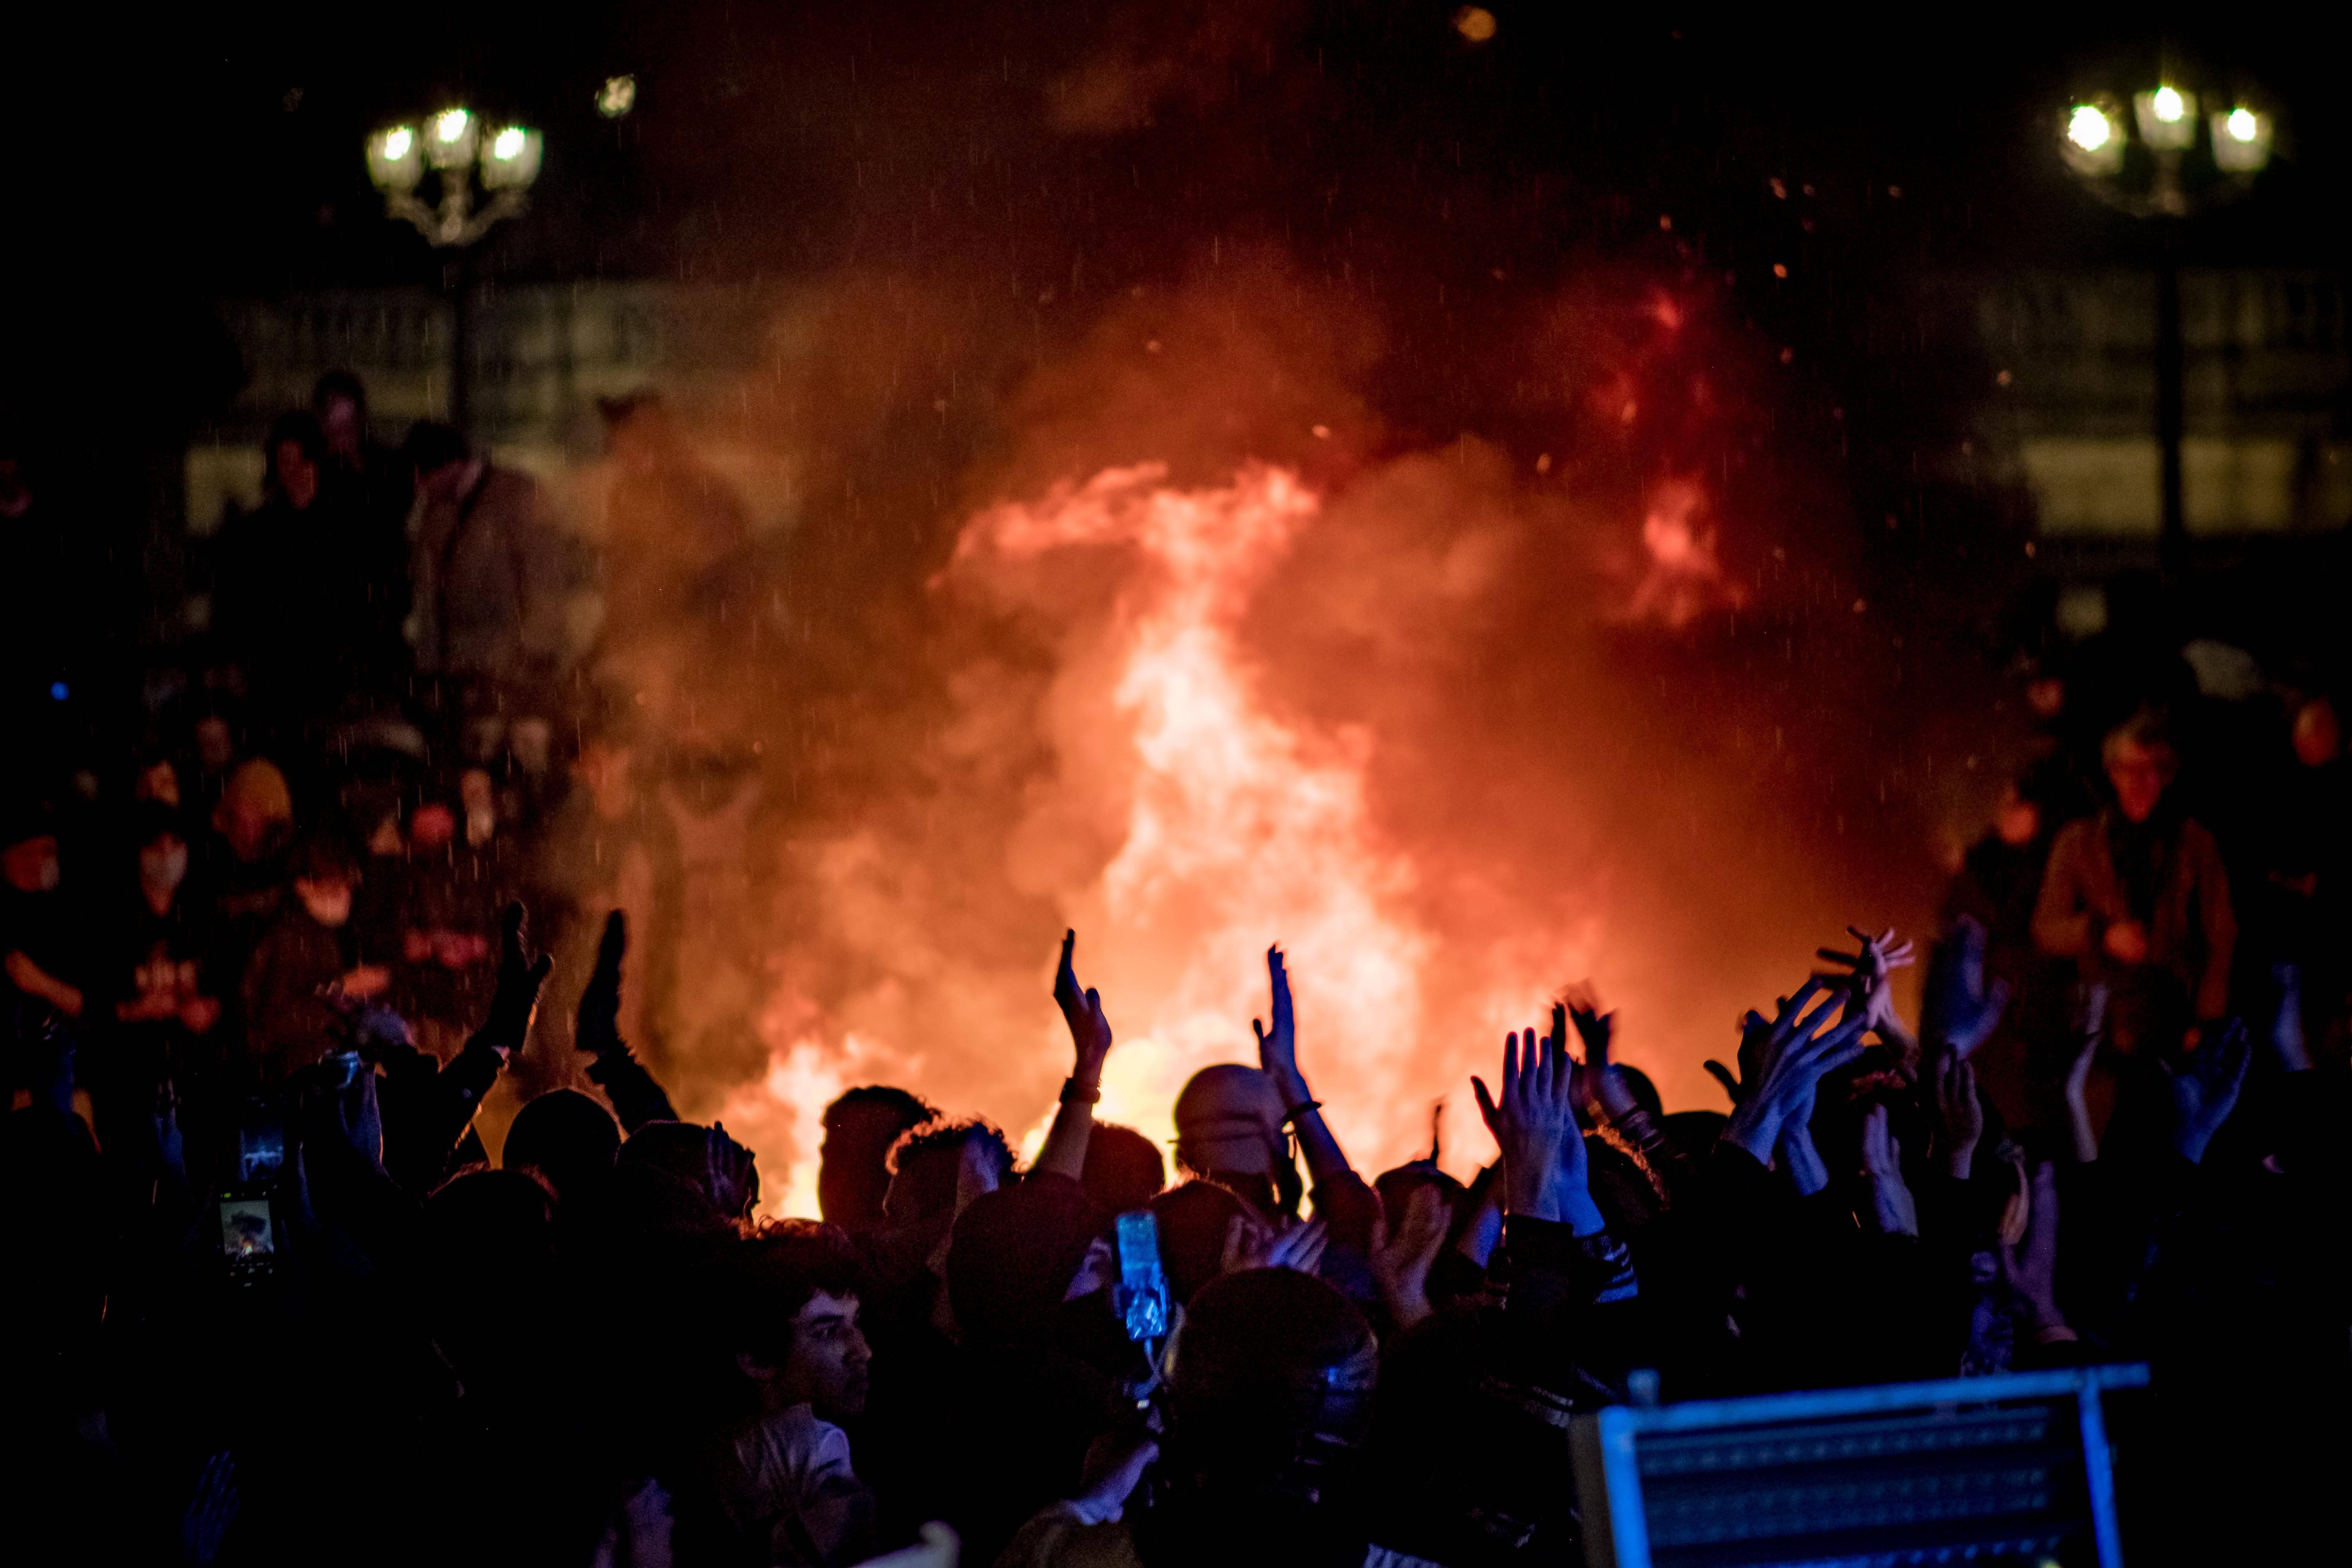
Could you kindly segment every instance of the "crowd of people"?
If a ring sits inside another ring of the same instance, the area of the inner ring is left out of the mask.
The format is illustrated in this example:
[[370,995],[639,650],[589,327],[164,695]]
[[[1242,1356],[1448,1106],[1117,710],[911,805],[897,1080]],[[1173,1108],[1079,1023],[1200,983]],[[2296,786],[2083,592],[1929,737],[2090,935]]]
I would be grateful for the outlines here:
[[[1890,931],[1819,951],[1792,935],[1789,994],[1757,1002],[1716,1074],[1728,1105],[1667,1110],[1589,994],[1563,993],[1475,1085],[1493,1150],[1466,1184],[1425,1157],[1367,1176],[1335,1139],[1306,1072],[1340,1079],[1296,1019],[1278,948],[1255,1053],[1187,1082],[1163,1131],[1096,1122],[1118,1003],[1083,986],[1066,935],[1052,994],[1071,1033],[1071,1069],[1045,1142],[1025,1167],[998,1128],[906,1084],[856,1087],[824,1108],[816,1216],[758,1219],[762,1173],[724,1127],[681,1121],[643,1035],[663,1015],[623,984],[633,935],[603,885],[552,866],[675,861],[625,714],[564,694],[561,551],[532,487],[428,424],[397,453],[371,445],[358,384],[336,377],[270,433],[267,500],[224,529],[202,667],[148,703],[149,731],[100,766],[67,752],[14,762],[0,847],[0,984],[11,1092],[0,1176],[15,1221],[4,1280],[10,1560],[845,1564],[884,1556],[1043,1568],[1271,1562],[1462,1567],[1580,1559],[1583,1520],[1567,1458],[1570,1418],[1642,1389],[1670,1399],[2148,1359],[2162,1395],[2126,1453],[2126,1500],[2179,1552],[2323,1516],[2340,1438],[2263,1435],[2282,1411],[2340,1404],[2347,1389],[2345,755],[2332,705],[2315,682],[2221,708],[2175,649],[2128,626],[2032,674],[2044,744],[1957,872],[1912,1022],[1892,983],[1916,954]],[[693,489],[680,550],[617,573],[667,614],[722,602],[741,523]],[[686,471],[642,423],[634,483],[669,496]],[[16,643],[10,692],[39,697],[49,649]],[[479,1120],[494,1093],[521,1102],[492,1158]]]

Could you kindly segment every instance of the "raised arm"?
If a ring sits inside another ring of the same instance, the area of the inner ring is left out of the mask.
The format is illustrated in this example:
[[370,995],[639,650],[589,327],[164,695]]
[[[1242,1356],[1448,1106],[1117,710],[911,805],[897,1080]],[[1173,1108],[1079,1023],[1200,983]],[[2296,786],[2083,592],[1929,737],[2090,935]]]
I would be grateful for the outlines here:
[[1288,1123],[1294,1131],[1314,1186],[1326,1188],[1357,1180],[1349,1162],[1329,1130],[1297,1066],[1294,1006],[1284,955],[1278,946],[1267,952],[1271,994],[1271,1027],[1253,1018],[1262,1066],[1283,1096]]
[[1094,1108],[1101,1098],[1100,1077],[1113,1041],[1113,1032],[1105,1016],[1098,992],[1080,987],[1074,970],[1075,931],[1065,931],[1053,994],[1072,1036],[1074,1069],[1061,1089],[1059,1108],[1032,1171],[1058,1173],[1076,1182],[1082,1176],[1094,1119]]
[[615,909],[609,913],[600,943],[595,967],[577,1005],[575,1046],[595,1058],[587,1069],[587,1077],[604,1089],[624,1129],[631,1134],[650,1121],[679,1120],[665,1090],[633,1054],[618,1031],[623,963],[628,944],[625,912]]

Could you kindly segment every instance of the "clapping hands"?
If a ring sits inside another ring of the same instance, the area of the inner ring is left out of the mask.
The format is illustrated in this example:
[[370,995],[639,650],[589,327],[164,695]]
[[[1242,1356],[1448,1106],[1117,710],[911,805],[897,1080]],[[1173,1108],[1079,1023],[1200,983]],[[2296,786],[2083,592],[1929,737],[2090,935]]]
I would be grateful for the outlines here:
[[551,958],[543,952],[533,957],[527,943],[525,911],[521,902],[509,903],[501,918],[500,956],[494,993],[483,1033],[489,1043],[511,1053],[520,1051],[527,1040],[542,985],[551,967]]
[[1602,1219],[1589,1193],[1586,1152],[1575,1116],[1575,1073],[1559,1037],[1539,1037],[1533,1028],[1507,1037],[1499,1094],[1491,1091],[1482,1079],[1474,1078],[1473,1086],[1481,1112],[1502,1153],[1506,1170],[1507,1211],[1534,1219],[1568,1224],[1580,1235],[1591,1235],[1602,1228]]
[[575,1047],[597,1055],[621,1047],[618,1025],[621,1004],[622,972],[627,946],[626,917],[620,909],[610,910],[600,941],[594,967],[578,1003],[575,1016]]
[[1869,1021],[1862,1008],[1848,1005],[1845,1017],[1825,1028],[1830,1014],[1849,999],[1843,991],[1835,991],[1808,1012],[1806,1007],[1824,990],[1824,982],[1815,977],[1781,1003],[1777,1015],[1769,1023],[1751,1011],[1743,1036],[1741,1057],[1748,1068],[1738,1087],[1739,1100],[1722,1136],[1766,1164],[1789,1119],[1811,1107],[1822,1078],[1862,1056],[1861,1036]]

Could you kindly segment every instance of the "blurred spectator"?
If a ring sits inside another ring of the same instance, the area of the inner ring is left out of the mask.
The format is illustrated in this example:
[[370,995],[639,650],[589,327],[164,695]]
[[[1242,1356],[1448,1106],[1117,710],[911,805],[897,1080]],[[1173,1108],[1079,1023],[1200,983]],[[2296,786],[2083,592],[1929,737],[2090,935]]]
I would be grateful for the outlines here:
[[362,1002],[380,995],[389,986],[390,973],[380,966],[360,964],[351,920],[359,868],[347,849],[331,838],[318,836],[303,843],[292,859],[292,899],[287,901],[246,966],[242,987],[248,1067],[261,1081],[276,1081],[330,1049],[339,1017],[330,1000],[335,994]]
[[291,736],[302,723],[320,721],[350,703],[389,689],[392,670],[385,587],[391,558],[352,491],[328,484],[326,437],[309,412],[283,415],[271,428],[266,447],[264,502],[257,511],[232,517],[221,534],[212,627],[223,655],[244,672],[261,714],[277,731]]
[[562,547],[536,480],[473,455],[462,436],[446,425],[422,421],[411,430],[404,451],[415,473],[421,504],[408,557],[411,600],[408,632],[420,672],[484,692],[494,709],[536,699],[550,687],[566,650],[565,592],[568,587]]
[[37,801],[18,800],[0,828],[0,954],[5,954],[5,984],[20,1005],[19,1019],[53,1008],[73,1019],[85,1013],[85,954],[78,921],[62,888],[63,868],[58,839],[48,809]]
[[202,864],[226,962],[230,972],[242,973],[246,959],[279,912],[286,890],[286,855],[292,843],[294,821],[292,796],[283,774],[270,761],[253,759],[240,764],[227,778],[211,817],[212,831]]
[[338,369],[322,375],[313,388],[311,406],[326,441],[325,489],[349,517],[355,531],[355,549],[365,563],[368,593],[364,626],[354,629],[352,640],[367,654],[366,679],[372,687],[386,689],[405,666],[407,651],[401,631],[408,611],[406,522],[414,497],[414,476],[400,453],[373,440],[365,387],[357,375]]
[[2069,825],[2057,836],[2032,928],[2044,952],[2075,960],[2084,977],[2107,985],[2109,1039],[2123,1054],[2170,1050],[2196,1026],[2218,1020],[2227,1009],[2237,931],[2226,872],[2211,835],[2168,797],[2179,760],[2159,722],[2145,713],[2111,731],[2101,752],[2112,795],[2098,816]]
[[446,1059],[454,1055],[489,996],[494,979],[497,920],[515,891],[495,853],[495,837],[479,845],[468,842],[461,813],[441,798],[429,798],[410,816],[406,864],[402,882],[398,951],[400,1006],[417,1027],[421,1043],[431,1055]]

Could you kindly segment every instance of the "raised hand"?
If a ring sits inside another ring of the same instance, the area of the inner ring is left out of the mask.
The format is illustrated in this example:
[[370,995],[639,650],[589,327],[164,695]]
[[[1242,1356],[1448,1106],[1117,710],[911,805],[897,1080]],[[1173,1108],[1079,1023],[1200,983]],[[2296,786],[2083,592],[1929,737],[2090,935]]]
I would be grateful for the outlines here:
[[[1712,1058],[1702,1065],[1723,1086],[1735,1109],[1744,1103],[1760,1078],[1760,1065],[1771,1026],[1752,1009],[1740,1019],[1741,1037],[1737,1057],[1738,1072]],[[1780,1004],[1784,1009],[1788,1004],[1784,997]]]
[[1950,1051],[1965,1057],[1983,1044],[1998,1026],[2011,995],[2007,983],[1998,978],[1987,981],[1984,969],[1989,937],[1984,926],[1969,916],[1961,916],[1937,948],[1929,967],[1922,1012],[1924,1045],[1931,1055]]
[[1053,994],[1071,1033],[1076,1058],[1075,1080],[1088,1087],[1097,1083],[1113,1041],[1113,1032],[1107,1020],[1097,990],[1081,989],[1074,970],[1075,930],[1065,931]]
[[1870,1187],[1873,1203],[1873,1222],[1881,1235],[1919,1236],[1916,1204],[1902,1175],[1899,1141],[1891,1136],[1887,1107],[1874,1103],[1862,1120],[1860,1144],[1861,1172]]
[[240,1510],[241,1500],[236,1482],[236,1463],[231,1452],[225,1450],[211,1455],[200,1473],[181,1521],[181,1560],[194,1568],[209,1568],[217,1559],[227,1533]]
[[580,999],[576,1012],[575,1046],[580,1050],[598,1054],[621,1047],[618,1026],[621,999],[622,970],[627,946],[626,918],[620,909],[610,910],[600,941],[595,965]]
[[1555,1038],[1565,1038],[1567,1024],[1572,1022],[1585,1051],[1577,1077],[1580,1103],[1587,1116],[1595,1125],[1615,1122],[1641,1109],[1622,1069],[1612,1063],[1614,1013],[1600,1013],[1598,1000],[1588,986],[1574,987],[1553,1009],[1552,1033]]
[[1057,1173],[1074,1181],[1081,1180],[1093,1125],[1093,1107],[1100,1099],[1100,1079],[1114,1037],[1097,991],[1081,988],[1074,968],[1075,931],[1066,931],[1061,947],[1053,993],[1073,1038],[1074,1066],[1045,1141],[1041,1146],[1033,1170]]
[[2029,1210],[2022,1239],[2001,1244],[2000,1254],[2002,1276],[2031,1317],[2030,1328],[2042,1341],[2074,1337],[2056,1301],[2055,1284],[2059,1235],[2058,1186],[2055,1164],[2045,1162],[2036,1164],[2031,1172]]
[[1936,1152],[1948,1176],[1963,1182],[1970,1177],[1975,1151],[1986,1130],[1986,1120],[1972,1066],[1955,1053],[1939,1055],[1933,1069],[1933,1105],[1936,1114]]
[[334,1119],[347,1143],[379,1174],[384,1173],[383,1160],[383,1121],[374,1068],[363,1064],[350,1084],[339,1092],[334,1102]]
[[1310,1178],[1317,1186],[1343,1182],[1352,1184],[1358,1179],[1314,1099],[1297,1063],[1294,1007],[1285,953],[1276,946],[1268,948],[1267,960],[1271,994],[1270,1026],[1255,1018],[1251,1021],[1259,1047],[1261,1068],[1271,1077],[1289,1113],[1287,1117]]
[[2300,966],[2290,963],[2273,963],[2270,970],[2276,989],[2277,998],[2266,1039],[2281,1072],[2293,1073],[2309,1070],[2314,1066],[2307,1048],[2303,1021]]
[[2171,1083],[2175,1119],[2173,1141],[2175,1151],[2193,1163],[2200,1163],[2210,1142],[2235,1108],[2251,1058],[2251,1048],[2243,1024],[2231,1018],[2215,1037],[2190,1055],[2183,1069],[2167,1068]]
[[1482,1113],[1505,1159],[1507,1212],[1534,1219],[1570,1225],[1578,1235],[1592,1235],[1603,1227],[1601,1218],[1589,1194],[1586,1152],[1574,1113],[1573,1070],[1560,1040],[1540,1037],[1532,1027],[1507,1037],[1499,1095],[1492,1092],[1481,1079],[1473,1078],[1474,1090]]
[[2075,1047],[2061,1089],[2075,1163],[2093,1163],[2099,1154],[2097,1139],[2092,1124],[2087,1101],[2087,1082],[2103,1036],[2108,994],[2105,985],[2093,982],[2078,985],[2073,998],[2073,1026]]
[[523,1048],[536,1011],[541,989],[551,967],[551,959],[544,953],[532,957],[527,945],[525,909],[520,902],[510,902],[502,913],[500,955],[492,1001],[481,1033],[488,1043],[512,1053]]
[[1266,951],[1271,995],[1271,1027],[1253,1017],[1252,1026],[1258,1042],[1261,1068],[1275,1079],[1286,1099],[1304,1098],[1304,1081],[1297,1067],[1294,1005],[1283,952],[1277,945]]
[[1851,925],[1847,930],[1859,944],[1852,954],[1827,948],[1817,949],[1817,956],[1847,971],[1843,976],[1831,976],[1849,985],[1862,1004],[1869,1020],[1867,1026],[1891,1042],[1908,1039],[1895,1012],[1890,979],[1894,970],[1911,966],[1916,960],[1913,942],[1897,940],[1893,927],[1874,937]]
[[1847,1000],[1843,990],[1832,991],[1819,1005],[1806,1009],[1824,989],[1824,982],[1811,978],[1783,1004],[1770,1023],[1750,1012],[1743,1037],[1742,1056],[1754,1063],[1741,1083],[1742,1097],[1721,1137],[1746,1150],[1760,1163],[1768,1163],[1790,1115],[1811,1100],[1822,1077],[1859,1058],[1864,1048],[1860,1041],[1867,1018],[1856,1008],[1832,1027],[1824,1028],[1829,1015]]
[[1375,1218],[1370,1263],[1390,1313],[1400,1327],[1410,1327],[1433,1314],[1427,1293],[1427,1279],[1445,1239],[1451,1216],[1443,1191],[1433,1183],[1423,1183],[1412,1193],[1400,1221],[1391,1231],[1384,1215]]

